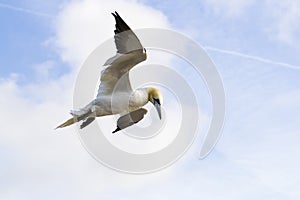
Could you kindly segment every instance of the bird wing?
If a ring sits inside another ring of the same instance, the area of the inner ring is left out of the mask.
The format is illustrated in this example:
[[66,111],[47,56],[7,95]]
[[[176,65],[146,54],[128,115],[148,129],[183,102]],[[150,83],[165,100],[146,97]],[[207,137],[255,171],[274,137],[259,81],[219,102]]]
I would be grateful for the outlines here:
[[91,123],[95,120],[95,117],[89,117],[80,125],[80,129],[82,129]]
[[115,35],[114,37],[117,50],[117,53],[124,54],[135,50],[142,49],[143,51],[143,47],[140,42],[138,38],[135,34],[131,29],[124,21],[119,15],[117,12],[111,14],[114,16],[116,22],[114,31]]
[[147,110],[143,108],[141,108],[139,109],[124,115],[119,118],[117,122],[117,128],[111,133],[114,133],[120,130],[124,129],[137,123],[143,119],[145,114],[147,113]]
[[117,90],[120,91],[126,91],[124,92],[132,91],[129,78],[129,70],[142,61],[146,60],[146,53],[144,49],[139,40],[135,34],[119,15],[117,12],[111,14],[114,16],[116,22],[114,31],[115,33],[114,39],[117,50],[117,54],[111,58],[107,60],[104,66],[108,66],[101,72],[100,84],[97,97],[103,95],[108,95]]

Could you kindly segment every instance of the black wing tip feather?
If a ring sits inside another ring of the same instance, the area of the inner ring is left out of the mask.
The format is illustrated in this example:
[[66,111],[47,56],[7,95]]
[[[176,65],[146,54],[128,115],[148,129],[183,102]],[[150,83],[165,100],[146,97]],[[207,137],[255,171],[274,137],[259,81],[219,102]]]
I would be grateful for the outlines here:
[[117,11],[111,13],[116,19],[116,17],[120,17],[118,13],[117,12]]
[[118,125],[117,128],[111,133],[115,133],[121,130]]
[[114,16],[116,24],[115,23],[115,28],[114,33],[116,34],[126,31],[131,30],[130,28],[120,16],[117,11],[110,13]]

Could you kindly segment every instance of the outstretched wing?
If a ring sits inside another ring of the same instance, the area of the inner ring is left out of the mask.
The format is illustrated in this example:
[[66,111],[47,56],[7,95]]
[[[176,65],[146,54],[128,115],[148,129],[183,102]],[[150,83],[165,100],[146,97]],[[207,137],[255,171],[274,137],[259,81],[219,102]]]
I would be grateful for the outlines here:
[[135,34],[130,28],[119,15],[117,12],[111,14],[114,16],[116,22],[114,31],[115,35],[114,37],[117,50],[117,53],[124,54],[125,54],[138,49],[143,50],[143,46],[141,44],[139,40]]
[[115,19],[116,23],[114,33],[115,31],[115,43],[117,50],[117,54],[113,57],[107,60],[104,66],[108,66],[101,72],[101,81],[98,92],[98,96],[111,94],[115,90],[127,92],[132,90],[129,79],[129,70],[142,61],[146,60],[146,53],[144,49],[139,40],[135,34],[119,15],[116,11],[115,13],[112,13]]
[[117,122],[117,128],[111,133],[114,133],[126,128],[133,125],[137,123],[143,119],[145,114],[147,113],[147,110],[143,108],[141,108],[139,109],[134,111],[120,117]]

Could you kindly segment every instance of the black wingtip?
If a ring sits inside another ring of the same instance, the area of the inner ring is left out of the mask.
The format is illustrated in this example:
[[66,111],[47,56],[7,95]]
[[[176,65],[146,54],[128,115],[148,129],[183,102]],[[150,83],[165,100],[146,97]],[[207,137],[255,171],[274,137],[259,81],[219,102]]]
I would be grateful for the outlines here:
[[117,127],[112,133],[115,133],[121,130],[118,126]]
[[111,13],[115,18],[118,17],[119,17],[119,15],[117,11]]

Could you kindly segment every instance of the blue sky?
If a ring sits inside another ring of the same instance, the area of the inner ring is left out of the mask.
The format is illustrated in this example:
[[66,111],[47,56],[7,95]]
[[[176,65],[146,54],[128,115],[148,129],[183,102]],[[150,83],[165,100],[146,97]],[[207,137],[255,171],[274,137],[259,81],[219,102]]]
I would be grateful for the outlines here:
[[[37,4],[33,1],[17,1],[13,2],[9,1],[2,1],[0,6],[1,12],[1,41],[3,45],[1,47],[1,70],[0,70],[2,77],[8,76],[11,73],[19,73],[23,75],[26,82],[30,81],[30,76],[33,72],[31,67],[46,60],[55,60],[56,63],[60,65],[60,71],[64,69],[64,63],[60,62],[59,57],[53,48],[46,44],[48,39],[54,36],[53,19],[59,8],[59,4],[55,4],[58,2],[53,1],[50,3]],[[24,9],[23,11],[17,9]],[[59,74],[59,71],[55,72]]]
[[[154,1],[142,1],[143,3],[163,12],[168,18],[172,27],[182,31],[186,30],[191,36],[204,46],[210,46],[228,50],[236,51],[273,60],[296,65],[300,62],[297,53],[299,47],[295,32],[291,34],[294,40],[292,45],[276,39],[276,32],[271,28],[275,23],[272,16],[266,3],[252,3],[243,13],[236,16],[232,16],[224,11],[224,16],[220,13],[212,8],[204,1],[187,1],[174,4],[170,1],[164,1],[162,4]],[[59,69],[62,70],[65,66],[53,48],[47,44],[47,40],[55,36],[55,32],[53,19],[64,3],[53,1],[45,3],[38,3],[29,0],[20,2],[2,1],[1,12],[1,24],[2,28],[1,35],[3,45],[1,47],[2,54],[1,63],[1,74],[6,75],[12,72],[22,72],[22,74],[30,75],[31,70],[29,66],[34,65],[48,59],[53,60],[60,65]],[[22,12],[18,8],[27,9],[41,14]],[[15,9],[8,8],[7,5],[17,8]],[[194,31],[201,31],[201,35],[199,32],[194,33]],[[6,19],[9,15],[9,20]],[[191,29],[193,32],[189,33]]]
[[[184,199],[299,199],[300,174],[298,170],[300,166],[299,154],[300,70],[300,59],[299,55],[300,43],[299,35],[300,31],[300,5],[297,0],[279,1],[232,0],[174,1],[136,1],[120,0],[105,2],[89,0],[81,1],[27,1],[0,1],[1,48],[0,63],[0,97],[1,121],[5,122],[0,129],[0,199],[44,199],[45,195],[49,198],[64,199],[68,198],[81,199],[89,195],[91,199],[139,199],[146,195],[145,199]],[[200,142],[196,141],[186,155],[170,168],[150,175],[136,176],[118,173],[106,168],[94,161],[81,145],[72,128],[66,129],[57,134],[51,129],[67,117],[72,104],[72,93],[78,68],[88,53],[112,34],[113,22],[108,14],[115,8],[124,14],[133,27],[164,27],[177,30],[196,40],[199,44],[217,49],[218,50],[206,50],[215,63],[223,80],[226,94],[226,120],[222,137],[213,152],[204,160],[198,160]],[[146,11],[151,17],[143,22],[141,14]],[[129,12],[124,6],[128,4],[132,7]],[[103,28],[95,26],[99,22]],[[292,64],[295,68],[285,67]],[[89,33],[95,29],[95,34]],[[249,59],[249,55],[256,58]],[[269,59],[268,63],[262,59]],[[82,29],[77,28],[84,25]]]
[[[276,32],[272,30],[275,25],[275,18],[272,13],[272,5],[276,10],[276,3],[271,3],[252,1],[248,1],[250,5],[234,14],[227,13],[230,6],[234,6],[234,4],[243,4],[243,2],[239,3],[234,1],[230,1],[224,5],[224,1],[197,1],[191,1],[179,2],[175,4],[170,1],[164,1],[162,4],[154,1],[144,1],[147,5],[152,5],[156,8],[163,11],[169,18],[171,24],[175,27],[182,29],[192,29],[198,31],[193,37],[196,40],[203,45],[213,46],[225,49],[239,51],[247,54],[256,55],[274,60],[280,59],[280,61],[295,64],[299,63],[299,58],[296,53],[299,48],[297,45],[290,45],[276,39]],[[296,36],[294,32],[292,37]],[[213,2],[210,4],[205,2]]]

